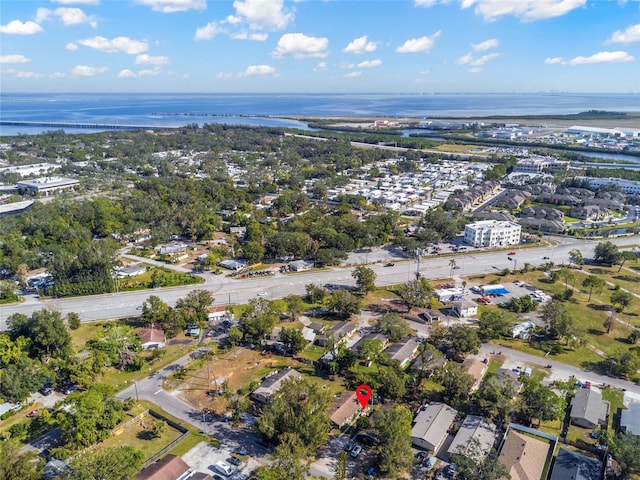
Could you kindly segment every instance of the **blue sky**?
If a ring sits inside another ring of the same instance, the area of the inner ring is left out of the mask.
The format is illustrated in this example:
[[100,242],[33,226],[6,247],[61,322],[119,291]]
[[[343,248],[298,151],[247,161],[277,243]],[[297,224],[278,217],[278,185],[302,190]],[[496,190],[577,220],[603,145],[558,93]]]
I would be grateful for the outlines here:
[[636,0],[308,0],[289,1],[281,0],[1,0],[0,5],[0,85],[2,92],[86,92],[323,93],[516,92],[548,91],[622,93],[640,91],[640,1]]

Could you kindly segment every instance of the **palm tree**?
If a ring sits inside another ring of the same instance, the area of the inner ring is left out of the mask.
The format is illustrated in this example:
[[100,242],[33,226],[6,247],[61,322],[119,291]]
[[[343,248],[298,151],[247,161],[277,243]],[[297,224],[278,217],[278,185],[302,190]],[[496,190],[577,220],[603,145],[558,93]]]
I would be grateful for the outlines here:
[[453,271],[457,265],[457,263],[455,259],[451,259],[449,262],[450,270],[450,278],[453,278]]

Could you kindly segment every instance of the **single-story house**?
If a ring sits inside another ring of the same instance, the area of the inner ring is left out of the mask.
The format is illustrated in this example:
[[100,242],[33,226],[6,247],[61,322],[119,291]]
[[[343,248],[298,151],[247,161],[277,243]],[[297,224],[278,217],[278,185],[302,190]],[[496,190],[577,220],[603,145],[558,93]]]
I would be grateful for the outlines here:
[[288,265],[291,269],[292,270],[297,272],[309,270],[314,267],[314,263],[309,261],[301,260],[296,260],[298,261],[293,261],[288,263]]
[[488,423],[483,417],[474,415],[468,415],[464,420],[447,451],[449,458],[455,454],[477,458],[481,458],[487,455],[493,446],[496,434],[496,429],[495,425]]
[[288,379],[295,379],[303,377],[298,371],[290,367],[272,373],[265,377],[259,387],[250,394],[251,398],[256,401],[262,403],[267,403],[270,397],[279,391],[283,382]]
[[128,278],[138,276],[144,274],[146,271],[146,267],[138,264],[130,264],[118,269],[116,272],[116,276],[120,278]]
[[599,425],[606,425],[609,405],[609,403],[603,400],[601,393],[597,390],[584,388],[577,391],[571,402],[571,410],[570,415],[571,423],[584,428],[595,428]]
[[311,329],[317,334],[323,333],[325,329],[325,325],[320,322],[312,322],[307,325],[307,327]]
[[453,314],[460,318],[471,317],[477,315],[478,309],[478,305],[474,302],[470,300],[461,300],[457,301],[454,301],[452,305]]
[[510,475],[511,480],[541,480],[543,473],[550,446],[549,442],[524,434],[510,428],[504,441],[498,458],[500,463],[504,466]]
[[228,314],[227,313],[227,307],[222,305],[223,306],[211,306],[207,308],[208,316],[208,322],[218,322],[223,320],[227,318]]
[[510,382],[516,394],[520,392],[522,388],[523,384],[520,380],[520,374],[512,369],[499,368],[495,371],[494,375],[503,386],[506,382]]
[[237,271],[247,267],[248,264],[246,260],[240,259],[228,259],[222,261],[218,263],[218,266],[231,270]]
[[355,392],[345,391],[335,398],[332,406],[329,412],[329,417],[332,423],[335,427],[340,428],[350,423],[356,418],[361,410],[361,408]]
[[626,433],[630,433],[634,435],[640,436],[640,401],[625,394],[624,403],[628,408],[621,410],[620,421],[620,430]]
[[168,244],[160,245],[156,247],[156,251],[161,255],[176,255],[185,253],[187,249],[187,245],[183,243],[172,243]]
[[301,332],[303,337],[307,342],[312,343],[315,341],[316,336],[316,332],[312,329],[308,327],[302,327]]
[[319,345],[325,347],[328,343],[330,338],[333,338],[333,340],[336,344],[341,343],[349,339],[357,330],[357,326],[351,322],[343,321],[331,327],[328,331],[317,336],[316,341]]
[[472,387],[472,391],[477,390],[488,367],[488,365],[482,361],[478,359],[474,358],[468,358],[464,360],[463,365],[466,371],[466,373],[473,377],[475,381]]
[[464,295],[464,290],[461,288],[448,288],[444,289],[435,289],[434,295],[440,302],[445,304],[458,299],[462,298]]
[[423,312],[419,314],[419,317],[426,322],[430,323],[433,322],[439,321],[441,316],[440,312],[435,310],[429,309],[428,309]]
[[395,343],[386,350],[386,354],[390,360],[394,360],[399,363],[401,368],[405,368],[415,356],[421,343],[414,337],[409,337],[406,339]]
[[378,340],[381,342],[383,351],[389,344],[389,339],[385,334],[379,333],[372,333],[368,334],[361,338],[353,345],[352,350],[359,352],[360,349],[365,340]]
[[150,328],[145,328],[141,330],[140,334],[140,338],[142,349],[145,350],[153,349],[164,348],[166,344],[166,337],[163,330],[152,327]]
[[412,445],[418,448],[431,451],[435,453],[439,450],[448,435],[448,432],[456,417],[458,412],[454,409],[446,404],[438,402],[434,402],[426,406],[422,405],[412,423]]
[[602,463],[600,461],[561,447],[558,454],[555,459],[549,480],[601,480]]
[[141,471],[136,477],[136,480],[199,480],[212,480],[213,477],[207,474],[202,474],[191,470],[189,466],[182,458],[172,454],[169,454]]

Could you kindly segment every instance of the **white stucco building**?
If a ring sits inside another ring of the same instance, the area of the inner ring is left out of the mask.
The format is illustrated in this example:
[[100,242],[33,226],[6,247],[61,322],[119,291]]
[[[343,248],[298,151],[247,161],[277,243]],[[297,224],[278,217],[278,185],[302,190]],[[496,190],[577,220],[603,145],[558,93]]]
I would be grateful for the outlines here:
[[521,237],[521,226],[514,222],[506,221],[487,220],[476,222],[465,226],[464,239],[465,243],[473,246],[496,247],[502,247],[519,244]]

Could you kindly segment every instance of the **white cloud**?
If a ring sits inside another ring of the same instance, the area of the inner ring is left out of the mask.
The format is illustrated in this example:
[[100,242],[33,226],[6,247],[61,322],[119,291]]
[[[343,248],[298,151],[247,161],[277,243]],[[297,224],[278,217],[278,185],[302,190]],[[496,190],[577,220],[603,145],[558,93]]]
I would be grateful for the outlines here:
[[635,25],[634,25],[627,28],[623,31],[619,30],[615,31],[609,39],[605,43],[609,44],[612,43],[629,43],[640,42],[640,23]]
[[250,28],[255,29],[282,30],[287,27],[290,22],[294,19],[294,14],[283,7],[284,0],[237,0],[232,4],[236,10],[236,15],[233,19],[240,19],[250,25]]
[[66,49],[70,51],[77,51],[79,47],[74,43],[72,42],[70,42],[66,44],[65,49]]
[[587,57],[579,56],[567,61],[564,61],[563,64],[573,66],[586,64],[605,63],[621,63],[634,62],[636,58],[624,51],[602,51]]
[[158,11],[164,13],[172,13],[191,10],[204,10],[207,8],[207,4],[206,0],[135,0],[135,2],[143,5],[150,6],[153,11]]
[[220,26],[220,25],[215,22],[211,22],[206,25],[197,29],[194,35],[194,40],[198,41],[203,40],[209,40],[218,34],[224,31]]
[[477,44],[471,44],[472,49],[475,51],[485,51],[497,47],[499,43],[497,39],[493,38],[495,39],[490,39],[479,43]]
[[108,67],[100,66],[78,65],[71,70],[72,75],[77,76],[91,77],[100,75],[108,71]]
[[157,67],[153,69],[144,69],[139,71],[138,74],[139,77],[156,76],[160,73],[160,71],[159,67]]
[[238,75],[240,77],[265,76],[275,76],[275,77],[279,76],[278,72],[274,67],[267,65],[249,65],[246,70]]
[[329,41],[326,37],[313,37],[307,36],[301,33],[287,33],[282,36],[278,42],[276,48],[272,53],[272,57],[279,58],[292,57],[296,59],[309,58],[307,57],[323,58],[328,55],[327,49]]
[[40,78],[45,77],[43,76],[45,75],[34,72],[26,71],[20,71],[13,69],[10,69],[3,71],[3,73],[19,78]]
[[356,66],[354,64],[346,61],[343,61],[339,63],[338,67],[341,69],[352,69]]
[[253,33],[241,32],[239,33],[231,34],[231,38],[238,40],[248,40],[259,41],[261,42],[267,40],[269,34],[259,33]]
[[355,39],[349,43],[347,47],[343,49],[343,52],[348,53],[352,53],[357,55],[374,52],[378,45],[374,42],[368,42],[368,35],[363,36]]
[[477,58],[474,58],[472,53],[467,53],[454,61],[455,64],[461,65],[482,66],[487,62],[499,56],[499,54],[497,53],[486,54],[481,56]]
[[31,62],[31,59],[23,55],[15,54],[8,55],[0,55],[0,64],[20,64],[27,63]]
[[62,78],[66,78],[67,76],[65,73],[61,72],[55,72],[50,74],[49,73],[49,78],[56,79]]
[[67,5],[76,4],[93,5],[97,5],[101,2],[98,0],[51,0],[55,3],[58,3]]
[[27,35],[39,33],[43,31],[42,27],[37,23],[30,21],[23,22],[19,20],[14,20],[5,25],[0,25],[0,33],[23,35]]
[[561,57],[550,57],[546,59],[544,63],[549,65],[562,63],[565,60]]
[[357,67],[360,68],[373,68],[382,65],[382,60],[377,59],[375,60],[370,60],[364,61],[358,64]]
[[119,78],[137,78],[137,74],[133,71],[129,69],[124,69],[120,71],[117,76]]
[[423,70],[419,71],[419,74],[422,75],[430,75],[431,71],[427,69],[425,70]]
[[467,70],[470,73],[477,73],[481,71],[483,69],[476,67],[472,68],[471,68]]
[[159,66],[170,65],[171,61],[170,61],[169,57],[163,56],[152,56],[145,54],[143,54],[136,57],[135,63],[139,65],[152,65]]
[[353,71],[355,72],[350,72],[344,75],[345,78],[357,78],[361,77],[362,73],[363,72],[357,71]]
[[322,71],[327,69],[327,62],[323,61],[321,61],[314,67],[313,71]]
[[475,13],[482,16],[485,21],[493,21],[505,15],[512,15],[518,18],[523,22],[527,22],[556,17],[564,15],[577,8],[585,6],[587,0],[514,0],[510,1],[500,0],[462,0],[461,5],[463,9],[468,8],[475,5]]
[[110,39],[101,36],[98,36],[78,41],[78,44],[107,53],[113,53],[122,52],[133,55],[140,54],[148,50],[148,43],[144,41],[133,40],[127,37],[117,37]]
[[216,77],[217,79],[226,80],[234,77],[233,73],[229,73],[221,72],[216,75]]
[[449,0],[414,0],[414,4],[416,7],[420,7],[429,8],[437,4],[447,4]]
[[430,36],[425,36],[408,40],[402,45],[395,50],[399,53],[427,53],[434,47],[435,41],[441,34],[441,29]]
[[86,15],[80,8],[67,8],[61,7],[54,10],[52,10],[45,8],[38,8],[36,14],[36,22],[40,23],[47,20],[51,19],[52,16],[58,18],[66,26],[82,24],[86,23],[90,25],[95,29],[98,25],[94,15]]

